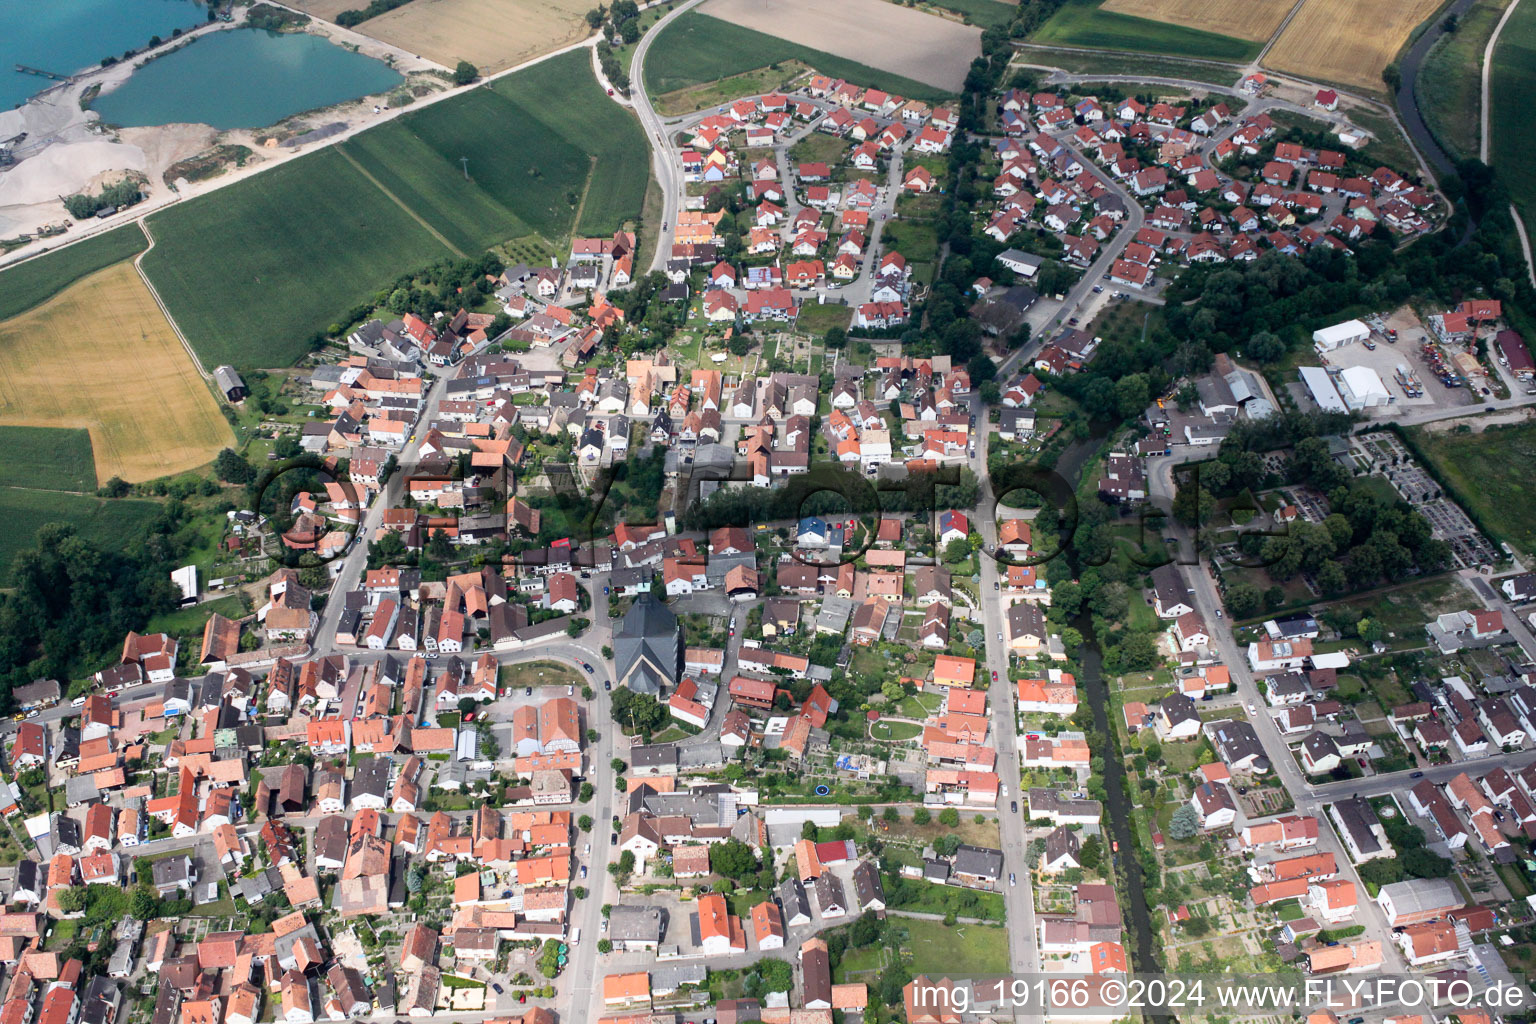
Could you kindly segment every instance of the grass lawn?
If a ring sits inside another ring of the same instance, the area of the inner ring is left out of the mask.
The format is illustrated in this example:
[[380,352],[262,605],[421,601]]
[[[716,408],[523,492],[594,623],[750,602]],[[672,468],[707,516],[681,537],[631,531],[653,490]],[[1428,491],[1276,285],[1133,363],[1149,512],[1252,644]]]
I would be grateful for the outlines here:
[[237,595],[229,595],[155,616],[145,628],[146,633],[163,632],[178,636],[200,635],[208,619],[215,613],[238,620],[244,613],[241,603]]
[[1499,876],[1515,899],[1523,899],[1531,894],[1532,890],[1528,878],[1517,864],[1496,864],[1495,868]]
[[885,964],[886,951],[881,947],[873,946],[865,948],[847,951],[840,960],[835,981],[841,983],[864,980],[873,980]]
[[950,98],[947,92],[907,78],[733,24],[697,11],[688,11],[669,24],[650,46],[644,71],[646,89],[652,96],[677,91],[795,59],[816,69],[819,73],[929,102]]
[[[1536,137],[1521,127],[1527,114],[1525,104],[1536,91],[1536,6],[1521,4],[1505,25],[1492,57],[1490,125],[1495,127],[1490,150],[1491,162],[1529,225],[1536,218]],[[1509,540],[1528,554],[1536,549],[1536,521],[1526,514],[1524,541]]]
[[1485,46],[1510,0],[1477,0],[1461,18],[1455,33],[1442,33],[1423,62],[1419,75],[1420,107],[1429,128],[1443,147],[1456,159],[1478,157],[1480,137],[1481,69]]
[[7,582],[11,564],[17,552],[32,548],[38,528],[50,522],[65,522],[74,526],[79,536],[104,548],[121,550],[143,535],[147,526],[160,512],[159,502],[131,499],[109,500],[60,492],[35,491],[0,486],[0,521],[6,525],[0,536],[0,584]]
[[817,336],[823,335],[831,327],[841,327],[845,329],[851,324],[853,307],[831,303],[821,304],[809,302],[801,306],[795,325],[802,331]]
[[942,698],[935,694],[924,694],[920,693],[902,698],[896,713],[900,716],[920,720],[936,712],[942,703]]
[[892,220],[885,225],[882,240],[886,246],[899,252],[910,262],[923,262],[936,259],[939,247],[936,227],[930,223],[904,220]]
[[137,255],[147,247],[148,241],[136,224],[122,227],[12,266],[0,273],[0,319],[7,319],[43,302],[75,281],[106,267]]
[[0,426],[0,450],[6,453],[0,461],[0,485],[83,492],[95,490],[98,485],[89,431],[81,429],[10,426]]
[[1183,79],[1230,86],[1239,78],[1240,66],[1233,64],[1230,69],[1164,57],[1081,53],[1039,50],[1026,47],[1020,51],[1018,59],[1027,63],[1052,66],[1078,74],[1132,75],[1150,77]]
[[588,681],[584,673],[563,664],[545,660],[501,666],[499,687],[527,687],[585,685]]
[[871,729],[871,735],[876,739],[898,742],[910,740],[922,734],[922,726],[913,723],[903,722],[886,722],[882,721],[872,724]]
[[[455,252],[470,256],[494,242],[534,234],[558,242],[574,231],[609,233],[640,214],[649,173],[645,138],[637,120],[599,91],[585,50],[558,57],[361,134],[338,150],[324,150],[155,215],[150,224],[158,243],[144,265],[173,315],[207,365],[278,366],[293,362],[307,349],[309,338],[402,274]],[[251,331],[244,313],[261,310],[262,331]]]
[[796,144],[788,151],[791,164],[811,162],[824,162],[830,165],[834,165],[842,161],[849,151],[849,143],[844,139],[821,132],[813,132]]
[[1349,609],[1351,614],[1360,618],[1370,618],[1380,623],[1389,635],[1388,641],[1407,640],[1407,646],[1421,646],[1424,642],[1423,624],[1443,612],[1465,607],[1471,595],[1456,577],[1450,576],[1425,580],[1404,586],[1357,596],[1340,602],[1335,606]]
[[[1483,433],[1419,432],[1414,435],[1424,453],[1451,489],[1453,497],[1482,520],[1482,525],[1495,534],[1495,541],[1505,541],[1527,556],[1536,553],[1536,517],[1530,514],[1536,493],[1530,474],[1511,471],[1511,467],[1536,465],[1536,422],[1490,428]],[[1533,62],[1529,86],[1536,90],[1536,18],[1522,4],[1506,26],[1495,58],[1506,50],[1505,41],[1518,22],[1525,21],[1533,48],[1525,52]],[[1536,174],[1528,180],[1527,201],[1536,201]],[[1499,119],[1496,100],[1493,124],[1511,123]],[[1515,181],[1505,176],[1512,193],[1516,193]],[[1499,96],[1500,80],[1496,78],[1494,96]],[[1536,160],[1536,149],[1531,149],[1531,157]],[[1496,148],[1495,165],[1500,160]]]
[[1349,118],[1359,126],[1370,131],[1375,138],[1359,152],[1365,160],[1385,164],[1392,167],[1411,167],[1416,165],[1416,158],[1396,123],[1386,115],[1368,107],[1356,107],[1349,111]]
[[54,921],[44,948],[51,952],[57,952],[67,949],[73,942],[78,932],[80,920],[76,919],[63,919]]
[[909,937],[906,945],[911,955],[910,969],[914,975],[929,974],[935,977],[965,977],[1005,974],[1009,966],[1007,932],[1002,926],[965,924],[947,927],[940,922],[902,918],[898,923],[907,929]]
[[1142,594],[1139,588],[1132,590],[1130,599],[1127,617],[1127,625],[1132,631],[1141,632],[1149,632],[1159,629],[1160,623],[1154,609],[1150,606]]
[[1262,44],[1146,19],[1100,10],[1101,0],[1068,0],[1030,39],[1036,43],[1162,53],[1217,60],[1248,61],[1260,51]]

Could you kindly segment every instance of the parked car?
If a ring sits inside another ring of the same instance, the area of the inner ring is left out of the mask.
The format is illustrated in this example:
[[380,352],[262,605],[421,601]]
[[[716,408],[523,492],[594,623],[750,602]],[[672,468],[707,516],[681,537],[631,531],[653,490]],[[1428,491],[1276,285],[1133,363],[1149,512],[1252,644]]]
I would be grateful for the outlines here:
[[1010,802],[1010,808],[1012,813],[1017,813],[1019,809],[1018,802],[1015,800]]
[[529,687],[525,687],[525,696],[532,696],[533,692],[531,686]]

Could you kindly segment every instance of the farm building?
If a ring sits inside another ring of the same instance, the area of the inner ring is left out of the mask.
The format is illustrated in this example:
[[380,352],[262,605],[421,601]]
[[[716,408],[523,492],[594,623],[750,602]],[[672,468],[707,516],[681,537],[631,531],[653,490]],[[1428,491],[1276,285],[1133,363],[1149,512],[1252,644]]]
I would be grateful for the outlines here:
[[239,374],[233,367],[226,365],[221,365],[214,370],[214,379],[222,394],[231,402],[239,402],[249,395],[249,389]]

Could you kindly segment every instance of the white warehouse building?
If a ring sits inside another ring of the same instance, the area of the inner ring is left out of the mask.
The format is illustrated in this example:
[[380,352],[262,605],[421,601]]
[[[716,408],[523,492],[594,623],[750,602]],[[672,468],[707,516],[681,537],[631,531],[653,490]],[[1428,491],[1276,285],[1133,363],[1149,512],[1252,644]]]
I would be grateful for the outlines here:
[[1350,320],[1345,322],[1314,331],[1313,336],[1314,347],[1319,353],[1331,351],[1344,345],[1366,341],[1370,335],[1370,329],[1360,320]]
[[1343,413],[1348,411],[1327,371],[1321,367],[1310,367],[1304,366],[1299,368],[1299,374],[1314,401],[1322,411]]
[[1387,405],[1395,400],[1375,371],[1365,366],[1347,367],[1339,373],[1336,381],[1340,395],[1350,410],[1355,411]]

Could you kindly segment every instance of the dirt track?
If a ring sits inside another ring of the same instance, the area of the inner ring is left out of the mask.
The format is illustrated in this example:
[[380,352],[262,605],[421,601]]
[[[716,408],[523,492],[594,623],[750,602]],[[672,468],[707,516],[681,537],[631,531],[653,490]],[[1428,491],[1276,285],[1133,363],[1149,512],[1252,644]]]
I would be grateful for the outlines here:
[[943,89],[959,92],[972,59],[980,54],[980,29],[879,0],[839,0],[834,5],[821,0],[710,0],[698,10],[745,27],[878,68]]

